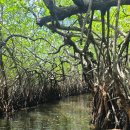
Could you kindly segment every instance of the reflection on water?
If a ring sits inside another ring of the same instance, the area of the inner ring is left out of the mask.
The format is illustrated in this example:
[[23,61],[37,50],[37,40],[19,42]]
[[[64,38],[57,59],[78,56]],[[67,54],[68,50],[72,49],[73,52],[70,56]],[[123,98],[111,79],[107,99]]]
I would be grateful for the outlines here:
[[8,120],[4,119],[0,119],[0,130],[89,130],[89,121],[90,117],[89,104],[88,100],[89,100],[87,95],[82,95],[75,97],[77,96],[67,98],[55,103],[51,104],[47,104],[41,105],[37,107],[27,111],[21,111],[15,114],[13,118]]

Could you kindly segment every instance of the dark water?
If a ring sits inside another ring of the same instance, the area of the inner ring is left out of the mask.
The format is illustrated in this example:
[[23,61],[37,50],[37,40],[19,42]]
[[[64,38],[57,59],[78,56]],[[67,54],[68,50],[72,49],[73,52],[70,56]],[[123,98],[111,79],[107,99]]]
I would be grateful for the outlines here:
[[89,102],[89,96],[85,95],[80,95],[82,96],[78,96],[70,97],[54,103],[41,105],[37,107],[33,108],[29,110],[20,111],[16,113],[15,114],[13,118],[8,120],[4,119],[0,119],[0,130],[89,130],[89,126],[90,116],[91,114],[89,108],[90,103]]

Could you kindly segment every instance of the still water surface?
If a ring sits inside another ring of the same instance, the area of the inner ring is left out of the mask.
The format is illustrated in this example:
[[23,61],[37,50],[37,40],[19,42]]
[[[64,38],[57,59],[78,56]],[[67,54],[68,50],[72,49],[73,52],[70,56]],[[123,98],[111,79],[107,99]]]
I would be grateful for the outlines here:
[[12,119],[7,120],[5,119],[0,119],[0,130],[89,130],[90,112],[89,107],[90,103],[88,98],[90,97],[86,95],[81,95],[79,96],[75,96],[63,99],[54,103],[41,105],[37,107],[33,108],[29,110],[20,111],[16,113],[15,114]]

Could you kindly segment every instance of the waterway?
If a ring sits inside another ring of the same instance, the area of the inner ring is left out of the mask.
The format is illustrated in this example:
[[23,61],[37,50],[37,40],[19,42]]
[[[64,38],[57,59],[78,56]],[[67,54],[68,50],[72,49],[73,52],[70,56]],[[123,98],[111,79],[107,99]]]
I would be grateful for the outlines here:
[[91,113],[90,108],[90,97],[87,95],[82,95],[78,96],[74,96],[62,99],[62,100],[51,103],[44,104],[27,110],[24,110],[16,112],[15,113],[12,118],[8,119],[0,119],[0,130],[90,130],[89,125]]

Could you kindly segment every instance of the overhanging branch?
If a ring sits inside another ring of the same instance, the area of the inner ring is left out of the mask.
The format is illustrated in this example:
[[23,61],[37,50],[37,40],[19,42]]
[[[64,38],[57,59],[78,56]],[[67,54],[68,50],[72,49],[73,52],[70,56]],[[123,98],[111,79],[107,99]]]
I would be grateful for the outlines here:
[[[85,13],[87,11],[89,3],[85,2],[84,5],[85,6],[80,7],[76,5],[75,4],[70,6],[64,7],[58,7],[54,5],[55,15],[57,16],[57,20],[64,20],[66,18],[71,16],[75,14],[81,13]],[[117,6],[117,0],[106,0],[108,1],[102,0],[104,1],[99,1],[93,2],[92,9],[95,10],[105,10],[111,7],[116,6]],[[38,25],[41,26],[42,26],[53,20],[52,16],[51,15],[49,16],[43,17],[38,19],[37,22]],[[130,5],[130,0],[121,0],[121,5]],[[52,0],[47,1],[49,0],[44,0],[45,5],[48,5],[47,2],[50,3],[48,2]],[[50,6],[48,6],[47,7],[50,11]]]
[[16,39],[16,37],[21,38],[25,38],[23,39],[34,41],[34,42],[38,40],[43,40],[48,43],[50,42],[44,38],[38,38],[34,39],[30,37],[18,34],[13,34],[9,36],[4,40],[5,41],[0,42],[1,45],[3,46],[7,45],[6,44],[10,39],[15,37]]

